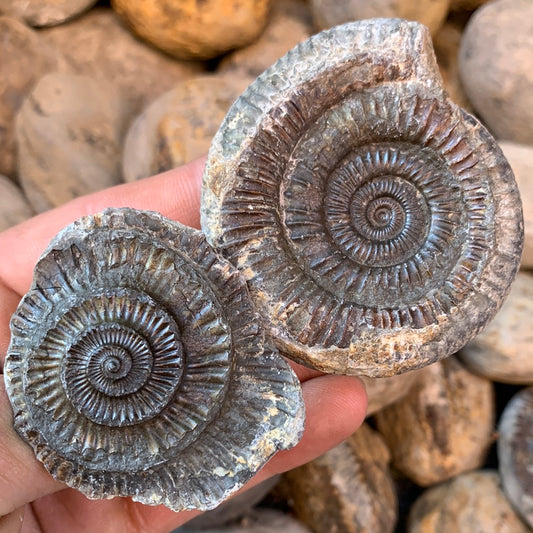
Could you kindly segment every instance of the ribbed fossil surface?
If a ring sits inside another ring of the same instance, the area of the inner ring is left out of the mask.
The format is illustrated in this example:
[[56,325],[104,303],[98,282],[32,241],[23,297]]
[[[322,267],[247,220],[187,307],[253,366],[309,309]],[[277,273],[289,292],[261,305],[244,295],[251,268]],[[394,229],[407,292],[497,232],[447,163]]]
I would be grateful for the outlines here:
[[390,375],[429,364],[456,351],[483,327],[497,311],[517,270],[522,246],[522,217],[520,200],[510,167],[492,137],[479,122],[449,100],[443,89],[427,30],[420,24],[397,19],[373,19],[340,26],[318,34],[295,48],[258,78],[232,107],[213,142],[204,176],[202,203],[202,227],[208,239],[245,274],[253,300],[281,350],[294,359],[323,371],[374,376]]
[[53,476],[93,498],[128,496],[147,504],[164,504],[175,510],[212,508],[240,487],[277,451],[296,444],[303,427],[303,405],[298,380],[258,327],[242,275],[228,262],[213,252],[201,233],[152,213],[125,209],[110,209],[100,214],[83,218],[61,232],[52,242],[35,268],[33,285],[11,320],[12,339],[5,365],[6,386],[13,406],[15,428],[33,447],[36,454]]

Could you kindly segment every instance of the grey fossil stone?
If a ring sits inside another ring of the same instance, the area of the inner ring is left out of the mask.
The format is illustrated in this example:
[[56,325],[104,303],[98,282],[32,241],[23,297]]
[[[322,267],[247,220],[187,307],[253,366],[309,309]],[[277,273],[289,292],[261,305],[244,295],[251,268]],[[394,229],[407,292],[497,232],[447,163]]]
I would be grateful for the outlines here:
[[372,19],[340,26],[318,34],[296,47],[252,83],[232,107],[212,143],[204,176],[202,198],[202,227],[209,241],[239,268],[247,280],[252,299],[281,351],[299,362],[326,372],[386,376],[421,367],[456,352],[495,315],[519,266],[523,235],[521,204],[513,173],[494,139],[478,121],[452,102],[443,90],[428,31],[422,25],[398,19]]
[[213,508],[243,485],[278,450],[293,446],[301,436],[304,416],[300,386],[294,373],[265,337],[248,300],[245,282],[235,268],[211,249],[200,232],[163,218],[158,214],[124,208],[85,217],[63,230],[51,243],[36,266],[33,284],[11,320],[12,338],[5,365],[6,388],[13,408],[15,429],[33,448],[51,475],[92,498],[129,497],[149,505],[163,504],[174,510]]
[[507,405],[501,417],[499,425],[498,453],[499,467],[503,488],[505,493],[519,514],[532,529],[533,527],[533,387],[527,387],[518,392]]

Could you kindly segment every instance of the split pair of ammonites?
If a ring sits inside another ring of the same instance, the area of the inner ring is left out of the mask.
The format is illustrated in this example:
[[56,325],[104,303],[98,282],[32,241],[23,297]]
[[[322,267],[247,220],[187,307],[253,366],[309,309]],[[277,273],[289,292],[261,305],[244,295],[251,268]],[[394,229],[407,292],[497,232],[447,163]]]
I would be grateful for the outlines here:
[[92,498],[126,496],[147,504],[164,504],[175,510],[211,508],[239,488],[278,450],[295,445],[303,431],[304,415],[299,382],[280,354],[325,372],[386,376],[420,367],[452,354],[478,332],[497,311],[518,268],[522,241],[522,217],[519,197],[511,169],[489,132],[474,118],[450,101],[443,89],[427,30],[419,24],[395,19],[376,19],[335,27],[303,42],[255,80],[231,108],[212,143],[203,182],[202,233],[148,212],[116,208],[80,220],[57,235],[37,264],[33,285],[12,319],[12,340],[5,366],[7,389],[13,406],[15,427],[52,474]]

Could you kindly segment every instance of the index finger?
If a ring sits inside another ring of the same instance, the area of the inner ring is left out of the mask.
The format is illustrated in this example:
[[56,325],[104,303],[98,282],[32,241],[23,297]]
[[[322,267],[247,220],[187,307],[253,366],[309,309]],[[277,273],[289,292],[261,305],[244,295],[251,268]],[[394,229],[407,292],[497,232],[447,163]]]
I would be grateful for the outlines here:
[[82,216],[96,213],[108,207],[130,207],[140,209],[157,211],[167,217],[193,227],[199,227],[199,212],[201,181],[205,157],[182,167],[137,182],[121,185],[78,198],[64,205],[36,216],[19,225],[9,229],[0,234],[0,255],[6,259],[0,263],[0,282],[20,296],[27,292],[31,284],[33,268],[41,254],[54,236],[63,228]]

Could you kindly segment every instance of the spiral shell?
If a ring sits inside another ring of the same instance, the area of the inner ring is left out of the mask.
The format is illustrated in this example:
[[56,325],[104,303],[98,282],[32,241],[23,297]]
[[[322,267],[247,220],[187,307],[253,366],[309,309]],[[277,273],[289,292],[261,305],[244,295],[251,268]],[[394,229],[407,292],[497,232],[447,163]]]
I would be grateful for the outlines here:
[[125,209],[111,209],[97,215],[83,218],[64,230],[52,242],[35,268],[33,285],[11,320],[12,338],[5,366],[6,387],[13,407],[15,427],[53,476],[93,498],[127,496],[146,504],[163,504],[175,510],[212,508],[245,483],[277,450],[290,447],[298,441],[303,427],[303,406],[298,379],[268,341],[254,318],[245,283],[238,271],[209,247],[201,233],[152,213]]
[[444,93],[427,30],[421,24],[395,19],[374,19],[343,25],[321,33],[296,47],[254,82],[230,110],[212,144],[204,177],[202,201],[202,227],[208,240],[245,274],[253,300],[279,347],[287,356],[323,371],[374,376],[390,375],[422,366],[455,352],[495,314],[516,272],[522,247],[522,218],[520,201],[512,172],[493,138],[475,119],[450,101]]

